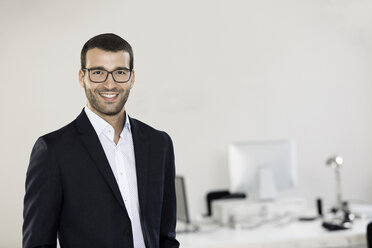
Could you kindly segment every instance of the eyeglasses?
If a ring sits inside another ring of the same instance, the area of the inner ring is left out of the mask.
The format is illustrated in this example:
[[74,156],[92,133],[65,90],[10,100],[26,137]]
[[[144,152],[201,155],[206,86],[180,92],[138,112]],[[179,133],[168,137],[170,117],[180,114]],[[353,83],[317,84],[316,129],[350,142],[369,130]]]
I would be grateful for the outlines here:
[[83,71],[88,70],[89,80],[95,83],[101,83],[106,81],[108,77],[109,74],[112,74],[114,81],[120,83],[124,83],[129,81],[131,77],[131,74],[132,70],[127,68],[119,69],[112,71],[108,71],[104,69],[98,69],[82,68]]

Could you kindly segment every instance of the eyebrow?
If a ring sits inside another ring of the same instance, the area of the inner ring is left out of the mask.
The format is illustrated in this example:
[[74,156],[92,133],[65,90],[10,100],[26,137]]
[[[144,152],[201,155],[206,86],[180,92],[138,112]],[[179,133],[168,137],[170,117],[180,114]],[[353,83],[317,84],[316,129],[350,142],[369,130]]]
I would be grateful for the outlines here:
[[[88,68],[91,70],[99,69],[100,70],[105,70],[109,71],[107,69],[102,66],[99,66],[95,67]],[[113,70],[116,71],[114,70],[119,70],[123,69],[130,70],[129,68],[125,67],[117,67]]]

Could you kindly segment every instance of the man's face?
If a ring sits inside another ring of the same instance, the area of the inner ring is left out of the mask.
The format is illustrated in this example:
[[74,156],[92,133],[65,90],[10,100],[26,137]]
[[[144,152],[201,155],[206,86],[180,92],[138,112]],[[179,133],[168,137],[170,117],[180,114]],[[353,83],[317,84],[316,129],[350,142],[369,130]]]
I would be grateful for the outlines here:
[[[124,106],[129,96],[130,90],[134,83],[134,79],[135,77],[133,70],[129,81],[124,83],[119,83],[115,82],[111,74],[109,74],[107,80],[101,83],[95,83],[90,80],[88,70],[84,71],[80,69],[79,74],[79,83],[85,90],[88,102],[88,107],[102,117],[102,115],[111,116],[119,114],[124,110]],[[86,68],[97,68],[104,69],[108,71],[112,71],[121,68],[130,68],[129,66],[130,56],[128,52],[123,51],[113,52],[107,51],[97,48],[89,49],[86,55]]]

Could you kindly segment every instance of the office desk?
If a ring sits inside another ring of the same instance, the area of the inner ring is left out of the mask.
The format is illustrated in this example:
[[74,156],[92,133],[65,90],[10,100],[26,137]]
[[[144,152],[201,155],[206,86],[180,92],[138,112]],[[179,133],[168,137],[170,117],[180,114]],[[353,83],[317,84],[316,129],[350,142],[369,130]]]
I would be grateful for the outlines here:
[[185,233],[177,234],[177,238],[180,242],[182,248],[275,248],[289,248],[294,247],[299,248],[336,247],[352,247],[363,248],[367,247],[366,240],[366,227],[369,221],[365,220],[359,220],[355,221],[352,229],[348,230],[330,232],[324,229],[321,225],[321,220],[309,222],[293,222],[284,226],[265,225],[253,230],[235,230],[227,227],[209,226],[207,231],[205,227],[201,227],[201,231],[194,233]]

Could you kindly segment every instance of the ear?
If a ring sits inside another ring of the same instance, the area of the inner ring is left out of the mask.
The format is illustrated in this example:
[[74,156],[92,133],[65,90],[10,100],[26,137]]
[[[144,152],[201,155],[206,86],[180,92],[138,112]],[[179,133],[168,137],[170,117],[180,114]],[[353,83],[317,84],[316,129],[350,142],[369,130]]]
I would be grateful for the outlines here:
[[134,85],[135,79],[135,72],[133,69],[131,73],[130,87],[131,89]]
[[79,83],[82,88],[85,88],[84,80],[85,72],[81,69],[79,69]]

